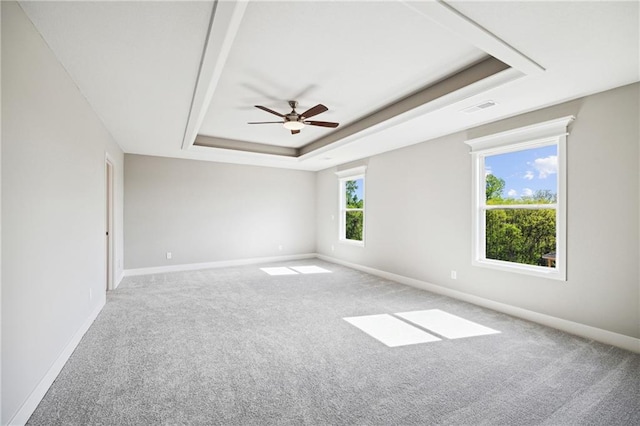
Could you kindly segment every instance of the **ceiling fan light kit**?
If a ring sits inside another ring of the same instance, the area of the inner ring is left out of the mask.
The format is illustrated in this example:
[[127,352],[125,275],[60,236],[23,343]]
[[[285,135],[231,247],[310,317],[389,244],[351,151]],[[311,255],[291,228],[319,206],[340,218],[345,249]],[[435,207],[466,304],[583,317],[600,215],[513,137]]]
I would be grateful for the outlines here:
[[257,105],[254,106],[265,111],[283,118],[283,121],[261,122],[250,122],[247,124],[282,124],[285,129],[290,130],[292,135],[297,134],[307,125],[333,128],[337,127],[340,123],[320,121],[307,121],[307,119],[324,112],[328,110],[326,106],[319,104],[309,109],[302,114],[298,114],[295,110],[298,105],[298,102],[293,100],[288,102],[292,110],[289,114],[282,114],[263,106]]
[[298,121],[286,121],[282,124],[284,128],[290,130],[300,130],[305,127],[305,123]]

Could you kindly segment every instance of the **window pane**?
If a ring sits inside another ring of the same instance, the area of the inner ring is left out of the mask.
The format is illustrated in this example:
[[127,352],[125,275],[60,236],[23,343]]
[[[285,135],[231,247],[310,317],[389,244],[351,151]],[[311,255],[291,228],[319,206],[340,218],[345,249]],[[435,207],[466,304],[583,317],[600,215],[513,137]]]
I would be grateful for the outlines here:
[[354,180],[347,180],[345,183],[345,194],[346,208],[364,208],[364,196],[363,192],[364,186],[364,180],[361,178]]
[[362,211],[346,211],[345,214],[345,238],[350,240],[363,241],[363,227],[364,217]]
[[557,176],[558,164],[557,145],[552,145],[485,157],[485,168],[486,200],[488,205],[507,204],[555,203],[557,196]]
[[486,258],[525,264],[549,267],[555,267],[556,237],[556,209],[496,209],[486,211]]

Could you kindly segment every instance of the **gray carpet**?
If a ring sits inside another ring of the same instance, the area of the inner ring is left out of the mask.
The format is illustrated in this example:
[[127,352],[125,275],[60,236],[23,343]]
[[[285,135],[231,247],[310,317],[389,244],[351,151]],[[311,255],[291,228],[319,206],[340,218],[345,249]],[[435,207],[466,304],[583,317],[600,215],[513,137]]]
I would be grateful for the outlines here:
[[[316,265],[329,269],[332,274],[269,276],[255,266],[250,266],[125,278],[118,289],[108,294],[107,303],[29,421],[28,425],[140,425],[175,424],[267,425],[271,424],[312,425],[366,424],[371,425],[450,424],[529,425],[640,425],[640,356],[442,296],[414,289],[354,270],[315,259],[261,266]],[[345,321],[343,317],[410,311],[436,308],[501,331],[497,334],[389,348]]]

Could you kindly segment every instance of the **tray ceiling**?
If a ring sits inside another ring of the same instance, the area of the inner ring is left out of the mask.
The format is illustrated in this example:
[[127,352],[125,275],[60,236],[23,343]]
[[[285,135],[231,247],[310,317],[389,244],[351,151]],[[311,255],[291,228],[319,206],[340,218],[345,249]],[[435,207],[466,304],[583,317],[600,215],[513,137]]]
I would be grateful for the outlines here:
[[[65,2],[20,2],[21,6],[122,149],[130,153],[312,170],[318,170],[487,123],[528,111],[640,80],[639,38],[640,15],[638,2],[433,2],[385,1],[267,1]],[[271,121],[278,118],[252,106],[261,105],[285,113],[288,99],[300,102],[299,112],[320,102],[330,109],[313,119],[340,122],[338,129],[306,126],[299,135],[292,135],[278,124],[248,125],[247,121]],[[491,100],[495,106],[468,114],[462,111]]]
[[398,2],[375,2],[364,5],[359,2],[274,2],[257,2],[248,4],[212,100],[198,134],[287,147],[300,147],[328,133],[330,129],[308,126],[295,136],[279,125],[247,125],[251,121],[271,121],[279,119],[253,106],[262,105],[282,113],[289,113],[288,100],[298,100],[301,112],[319,103],[326,105],[330,110],[314,118],[320,120],[335,121],[344,126],[472,64],[486,57],[486,53],[458,37],[452,37],[448,31]]

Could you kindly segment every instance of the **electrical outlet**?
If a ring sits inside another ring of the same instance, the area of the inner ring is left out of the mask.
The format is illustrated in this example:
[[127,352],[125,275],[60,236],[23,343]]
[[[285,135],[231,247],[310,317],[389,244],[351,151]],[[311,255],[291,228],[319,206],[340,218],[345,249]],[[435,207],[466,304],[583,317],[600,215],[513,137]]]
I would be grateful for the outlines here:
[[89,289],[89,299],[91,302],[92,298],[92,289]]
[[167,252],[166,255],[166,259],[172,259],[172,254],[171,252]]
[[456,280],[457,278],[457,271],[453,270],[451,270],[451,279]]
[[331,245],[331,251],[334,251],[335,249],[334,245]]
[[278,245],[278,250],[281,251],[283,250],[283,246],[282,245]]

